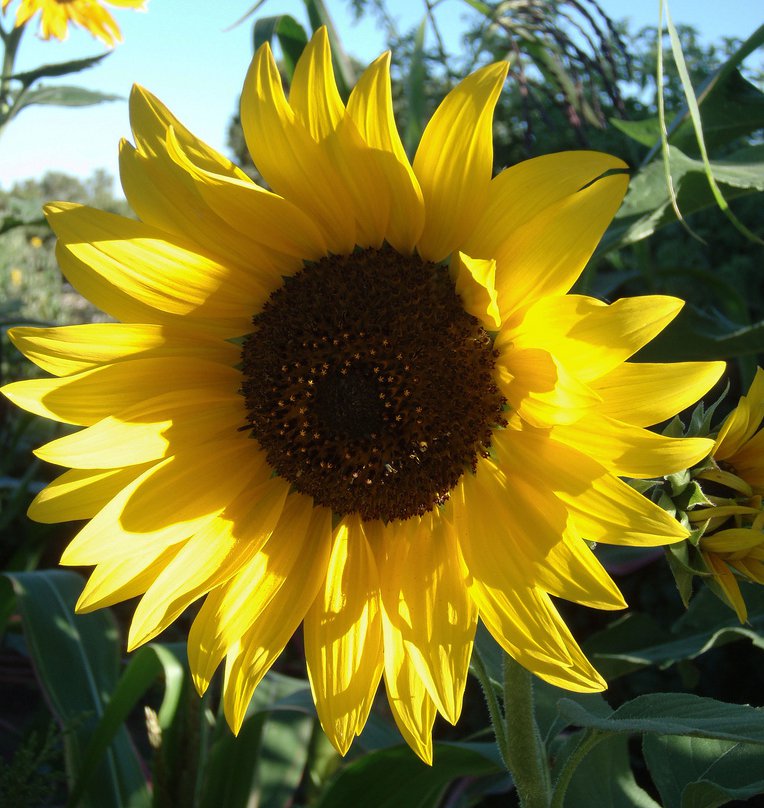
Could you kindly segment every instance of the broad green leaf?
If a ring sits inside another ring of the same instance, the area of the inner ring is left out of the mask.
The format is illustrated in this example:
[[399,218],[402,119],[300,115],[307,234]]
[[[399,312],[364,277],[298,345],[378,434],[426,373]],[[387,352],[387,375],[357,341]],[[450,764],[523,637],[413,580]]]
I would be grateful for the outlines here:
[[111,54],[111,51],[101,54],[97,56],[44,65],[29,71],[19,72],[12,75],[10,79],[17,80],[26,86],[30,85],[41,78],[57,77],[82,71],[91,67],[97,64]]
[[428,808],[437,804],[437,800],[449,783],[460,777],[472,778],[503,773],[504,769],[496,758],[495,744],[451,744],[439,743],[434,746],[433,767],[426,766],[407,746],[399,746],[367,754],[343,767],[325,790],[317,804],[317,808]]
[[[137,703],[161,675],[164,682],[164,696],[158,716],[159,727],[163,732],[168,730],[177,711],[185,675],[184,661],[185,653],[184,647],[172,649],[158,644],[152,644],[141,648],[134,654],[111,694],[100,721],[91,736],[83,757],[84,761],[77,781],[70,793],[70,803],[75,806],[115,736]],[[179,651],[183,656],[179,660]]]
[[733,800],[745,800],[764,792],[764,772],[762,768],[762,750],[760,746],[712,739],[675,736],[650,736],[643,738],[643,753],[651,776],[659,791],[664,808],[715,808]]
[[277,808],[287,808],[295,803],[295,793],[301,781],[308,758],[309,745],[312,729],[318,720],[293,712],[278,711],[270,714],[264,725],[261,742],[255,792],[259,805]]
[[[657,230],[676,221],[666,184],[662,160],[655,160],[637,172],[631,180],[626,197],[597,250],[598,255],[636,242],[649,236]],[[710,166],[715,180],[723,185],[726,198],[730,199],[764,190],[764,146],[758,145],[739,150],[723,160],[711,161]],[[677,203],[684,216],[716,204],[705,177],[703,162],[689,157],[674,146],[668,146],[668,153],[672,181],[677,193]]]
[[707,360],[720,359],[729,359],[760,354],[764,343],[764,321],[742,326],[732,324],[718,313],[707,314],[688,303],[670,324],[655,338],[636,354],[635,360],[645,362]]
[[[744,78],[737,69],[733,69],[724,79],[713,84],[703,96],[699,91],[698,98],[702,118],[704,142],[709,150],[719,149],[737,138],[754,133],[764,127],[764,93]],[[690,121],[686,120],[670,135],[670,142],[683,151],[691,151],[696,148],[695,135]]]
[[62,85],[35,88],[25,93],[17,109],[33,105],[78,106],[88,106],[110,101],[124,100],[122,96],[96,91],[74,86]]
[[678,34],[673,23],[670,12],[666,9],[667,24],[673,55],[682,84],[692,124],[703,166],[703,170],[714,198],[717,205],[737,230],[748,239],[764,245],[763,241],[750,231],[732,212],[718,184],[709,160],[698,102],[693,89]]
[[615,118],[610,118],[609,123],[632,139],[644,146],[653,146],[659,138],[659,122],[657,118],[651,118],[634,121]]
[[[55,716],[64,729],[64,749],[68,781],[71,787],[86,764],[86,752],[90,738],[104,715],[106,704],[117,683],[120,660],[120,646],[116,624],[110,611],[103,610],[83,615],[74,615],[74,605],[83,587],[82,577],[69,571],[47,570],[5,574],[12,584],[22,621],[24,636],[39,683]],[[120,727],[85,791],[85,804],[89,806],[112,806],[119,808],[149,805],[149,794],[139,759],[125,728]]]
[[[287,800],[270,802],[265,799],[266,794],[272,799],[291,795],[298,784],[306,761],[307,745],[312,719],[301,715],[303,705],[299,700],[293,705],[283,704],[287,699],[301,695],[307,688],[304,681],[270,671],[256,689],[245,720],[238,737],[234,737],[221,714],[207,756],[207,762],[203,775],[200,808],[247,808],[261,794],[259,804],[265,806],[286,804]],[[283,759],[285,746],[294,745],[287,759]],[[274,766],[274,771],[267,771],[265,761]],[[280,714],[274,717],[270,712],[280,708]],[[281,785],[277,781],[279,776],[285,779]],[[311,717],[315,717],[315,710],[311,709]],[[275,775],[275,768],[279,769],[280,775]]]
[[757,587],[742,585],[744,596],[749,605],[749,620],[746,626],[741,625],[733,613],[705,589],[696,595],[687,613],[670,632],[646,615],[634,611],[615,621],[606,629],[592,636],[585,644],[585,650],[597,667],[609,680],[646,666],[653,665],[666,668],[683,660],[692,660],[712,649],[740,639],[748,639],[755,647],[764,648],[764,609],[760,608],[763,593]]
[[275,38],[279,41],[285,73],[287,80],[291,83],[296,65],[308,41],[307,35],[303,27],[290,15],[280,15],[256,20],[253,30],[254,51],[266,42],[272,43]]
[[[627,737],[619,735],[605,738],[590,750],[576,768],[565,793],[564,805],[568,808],[580,808],[585,805],[600,808],[662,808],[637,783],[631,770]],[[578,736],[573,736],[555,762],[555,769],[553,779],[567,758],[567,754],[578,742]]]
[[558,703],[561,714],[572,723],[584,727],[590,727],[610,733],[646,733],[662,735],[682,735],[744,742],[764,745],[764,709],[756,708],[745,705],[729,704],[712,699],[685,693],[660,693],[640,696],[624,704],[607,717],[593,714],[580,704],[569,699],[563,699]]

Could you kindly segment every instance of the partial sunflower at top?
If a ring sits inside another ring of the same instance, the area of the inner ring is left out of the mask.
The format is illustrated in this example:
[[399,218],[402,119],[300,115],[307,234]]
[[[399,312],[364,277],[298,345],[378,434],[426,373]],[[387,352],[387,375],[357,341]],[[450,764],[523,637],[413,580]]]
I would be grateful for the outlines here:
[[[67,38],[69,25],[73,24],[86,29],[95,37],[111,48],[123,39],[118,25],[103,4],[145,11],[147,0],[21,0],[16,15],[15,28],[26,24],[39,10],[40,14],[40,36],[47,41],[52,37],[62,41]],[[13,0],[2,0],[3,12]]]
[[406,157],[393,117],[388,53],[370,65],[344,105],[334,83],[327,34],[320,29],[299,60],[288,100],[267,44],[256,52],[244,86],[241,112],[246,141],[269,192],[191,134],[154,96],[137,87],[130,102],[135,144],[122,144],[122,187],[141,222],[62,202],[47,206],[62,268],[73,285],[121,323],[12,331],[18,349],[56,376],[5,387],[7,397],[32,412],[86,428],[39,448],[40,458],[71,468],[36,498],[29,514],[40,521],[89,520],[65,552],[62,564],[97,565],[77,606],[82,612],[141,595],[129,634],[131,649],[158,635],[193,601],[206,597],[189,635],[189,660],[200,692],[225,661],[224,704],[229,724],[238,732],[256,685],[303,623],[308,674],[322,726],[342,754],[364,726],[382,675],[395,721],[417,755],[432,760],[431,728],[437,712],[453,723],[459,716],[478,617],[513,658],[550,683],[582,692],[605,687],[561,619],[549,595],[604,609],[623,608],[624,600],[586,542],[660,546],[688,535],[677,522],[618,478],[659,476],[687,468],[709,454],[711,440],[665,438],[643,429],[689,406],[717,380],[723,363],[631,364],[626,361],[678,314],[681,300],[655,296],[604,302],[568,293],[619,205],[627,185],[621,160],[594,152],[554,154],[511,167],[492,179],[492,115],[508,66],[494,63],[475,72],[449,93],[427,126],[412,166]]

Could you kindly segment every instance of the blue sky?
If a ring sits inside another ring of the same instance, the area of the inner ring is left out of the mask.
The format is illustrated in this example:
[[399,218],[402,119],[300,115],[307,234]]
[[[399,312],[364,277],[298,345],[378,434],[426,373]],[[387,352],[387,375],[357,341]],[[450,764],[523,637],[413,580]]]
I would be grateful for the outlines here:
[[[215,147],[225,152],[225,134],[252,52],[252,19],[231,30],[227,30],[252,4],[252,0],[149,0],[147,14],[114,9],[125,40],[102,64],[65,81],[127,97],[133,83],[143,84],[161,98],[191,130]],[[120,137],[130,135],[126,102],[115,102],[87,108],[38,107],[25,109],[0,139],[0,187],[7,189],[14,181],[56,170],[83,177],[100,167],[117,176],[117,148]],[[732,35],[744,38],[764,21],[764,9],[758,0],[725,0],[722,14],[717,0],[670,0],[673,21],[694,24],[708,40]],[[103,48],[86,32],[74,29],[65,43],[40,41],[30,27],[21,45],[17,70],[98,54]],[[364,63],[370,61],[384,49],[384,34],[375,21],[367,18],[354,25],[349,0],[326,0],[346,49]],[[634,28],[657,24],[659,0],[600,0],[602,7],[614,19],[630,18]],[[458,34],[467,5],[459,0],[443,0],[439,12],[450,47],[458,47]],[[420,21],[425,3],[414,0],[388,0],[387,5],[404,31]],[[265,17],[287,12],[304,22],[304,6],[301,0],[266,0],[258,14]],[[15,13],[16,3],[10,4],[9,13]]]

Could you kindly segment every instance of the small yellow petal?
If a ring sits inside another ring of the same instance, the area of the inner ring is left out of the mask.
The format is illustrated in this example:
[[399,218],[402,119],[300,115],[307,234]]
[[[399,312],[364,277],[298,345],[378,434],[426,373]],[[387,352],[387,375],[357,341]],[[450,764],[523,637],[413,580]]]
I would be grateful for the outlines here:
[[508,340],[517,348],[532,348],[546,350],[571,373],[584,382],[589,382],[612,371],[660,332],[678,313],[684,304],[680,299],[664,296],[648,296],[623,298],[609,305],[593,298],[577,295],[545,297],[530,308],[516,327],[504,330],[497,341],[500,346]]
[[506,231],[502,242],[490,256],[482,255],[473,248],[471,254],[480,257],[494,257],[497,263],[497,283],[502,319],[511,322],[515,314],[524,310],[533,302],[551,296],[567,293],[581,273],[619,206],[626,190],[627,180],[623,175],[613,175],[598,180],[591,185],[546,207],[534,217],[520,226]]
[[304,624],[305,650],[309,678],[321,725],[334,746],[344,756],[356,734],[360,734],[366,722],[381,675],[383,662],[382,631],[379,603],[379,585],[376,564],[359,516],[352,515],[345,518],[336,529],[325,585],[306,615]]
[[725,368],[725,362],[651,363],[631,363],[625,362],[606,374],[591,382],[591,388],[602,398],[597,410],[600,414],[640,427],[646,427],[667,420],[699,400],[720,378]]
[[420,183],[425,203],[425,228],[418,245],[419,254],[426,260],[440,261],[463,243],[478,221],[484,207],[491,178],[493,159],[492,128],[493,112],[508,70],[508,63],[501,62],[486,66],[461,81],[446,97],[435,112],[425,129],[415,156],[413,167]]
[[[280,519],[267,542],[237,574],[208,594],[189,632],[188,650],[190,667],[197,689],[203,693],[219,664],[255,625],[260,632],[267,630],[263,616],[282,588],[291,580],[297,585],[311,572],[308,568],[314,561],[323,578],[330,545],[330,512],[326,509],[313,507],[311,498],[297,494],[287,497]],[[283,610],[289,602],[280,597],[276,609]],[[309,601],[300,612],[295,628],[304,615]],[[294,592],[290,586],[289,597],[294,599]]]
[[13,344],[29,359],[46,371],[58,376],[67,375],[125,359],[182,356],[223,363],[232,366],[239,362],[240,348],[232,343],[207,337],[202,333],[151,325],[112,323],[89,323],[80,325],[46,328],[18,327],[10,329],[8,333]]
[[73,469],[61,475],[38,494],[30,505],[27,513],[30,518],[41,523],[53,523],[91,518],[116,495],[152,465],[151,464],[128,467],[123,469]]
[[246,491],[224,509],[221,514],[193,535],[147,590],[139,603],[131,623],[128,641],[129,650],[152,639],[174,621],[192,602],[237,574],[259,551],[272,533],[282,513],[289,486],[284,480],[272,477],[254,488],[247,486]]
[[465,310],[480,320],[488,330],[495,330],[500,327],[501,322],[495,285],[496,263],[493,259],[480,259],[472,258],[462,252],[458,252],[453,259],[456,277],[456,292],[460,297]]
[[331,515],[327,508],[314,508],[311,514],[309,526],[302,540],[295,541],[300,549],[299,560],[282,585],[264,606],[249,629],[227,654],[224,687],[224,709],[227,721],[235,735],[239,731],[256,686],[283,650],[286,644],[297,629],[307,610],[319,591],[325,577],[331,544],[330,539]]
[[586,454],[595,459],[615,475],[640,479],[645,478],[660,477],[690,468],[710,454],[713,447],[713,441],[702,438],[678,438],[668,437],[606,417],[593,414],[574,424],[554,426],[549,433],[551,437]]

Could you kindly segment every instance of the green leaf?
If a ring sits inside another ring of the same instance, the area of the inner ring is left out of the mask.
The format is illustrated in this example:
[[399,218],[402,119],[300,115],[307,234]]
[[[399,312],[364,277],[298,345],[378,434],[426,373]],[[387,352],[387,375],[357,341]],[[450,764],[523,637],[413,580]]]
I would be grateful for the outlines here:
[[735,616],[709,592],[704,590],[696,595],[688,611],[669,632],[646,615],[636,612],[630,613],[612,623],[607,629],[592,636],[584,645],[586,651],[600,670],[609,680],[649,665],[667,668],[682,660],[693,660],[711,649],[746,638],[756,647],[764,649],[764,609],[762,605],[764,594],[761,587],[747,586],[741,581],[741,588],[749,608],[748,625],[740,625]]
[[308,747],[312,729],[316,720],[298,713],[281,711],[271,713],[264,726],[261,742],[255,792],[257,796],[257,804],[277,808],[287,808],[295,803],[295,793],[301,781],[308,757]]
[[762,751],[760,746],[712,739],[675,736],[650,736],[643,738],[643,753],[651,776],[660,793],[664,808],[715,808],[733,800],[745,800],[764,792],[764,774],[761,767]]
[[662,332],[635,355],[635,361],[648,362],[729,359],[747,356],[758,356],[764,344],[764,320],[743,327],[732,324],[718,313],[713,314],[705,313],[688,303],[678,315]]
[[[286,804],[299,782],[307,758],[307,745],[312,719],[302,715],[302,703],[299,699],[293,704],[285,703],[292,697],[299,696],[308,689],[304,681],[269,671],[256,689],[245,720],[237,738],[232,733],[221,715],[207,756],[199,808],[245,808],[253,803],[267,806]],[[278,709],[283,711],[275,719],[271,712]],[[315,715],[311,701],[311,717]],[[267,766],[274,766],[273,771],[267,770]],[[261,795],[259,803],[256,798],[257,793]],[[285,750],[290,745],[287,756]]]
[[[597,255],[634,243],[651,235],[657,230],[677,221],[666,185],[663,161],[655,160],[636,173],[631,180],[624,202],[598,248]],[[723,160],[711,161],[709,165],[714,178],[723,185],[726,198],[731,199],[764,190],[764,146],[758,145],[739,150]],[[708,185],[703,162],[689,157],[677,148],[670,145],[668,151],[672,182],[677,194],[677,203],[684,216],[716,204]]]
[[635,141],[645,146],[652,146],[659,138],[659,122],[657,118],[651,118],[634,121],[615,118],[610,118],[609,123]]
[[504,773],[504,769],[496,758],[495,744],[441,744],[435,744],[432,768],[427,766],[406,746],[399,746],[367,754],[343,767],[321,796],[316,808],[356,808],[361,805],[365,808],[423,808],[435,805],[439,796],[450,782],[461,777],[476,777]]
[[569,699],[562,699],[559,704],[560,713],[572,723],[584,727],[590,727],[610,733],[646,733],[662,735],[683,735],[759,744],[764,745],[764,709],[756,708],[745,705],[730,704],[685,693],[660,693],[640,696],[624,704],[607,717],[596,715],[585,709],[581,704]]
[[185,648],[171,650],[158,644],[152,644],[141,648],[134,654],[111,694],[101,719],[91,737],[83,757],[84,761],[76,783],[71,790],[69,804],[76,805],[113,739],[139,700],[161,675],[164,679],[165,693],[158,717],[161,730],[168,730],[177,710],[185,675],[185,666],[179,659],[179,652],[185,656]]
[[703,166],[703,170],[716,203],[737,230],[748,239],[764,245],[764,241],[760,239],[738,220],[729,208],[728,203],[719,187],[713,170],[709,161],[699,106],[691,82],[684,58],[680,41],[668,8],[666,9],[667,25],[673,54],[683,88]]
[[426,111],[425,88],[426,71],[424,57],[424,45],[427,20],[425,15],[418,26],[414,39],[414,49],[411,57],[408,75],[405,85],[405,89],[407,116],[406,126],[403,137],[404,146],[409,157],[413,158],[425,127]]
[[88,106],[110,101],[124,100],[122,96],[95,91],[75,86],[60,85],[37,88],[25,93],[17,109],[33,105],[78,106]]
[[[24,635],[37,678],[56,717],[64,729],[64,750],[68,780],[71,787],[86,764],[86,749],[99,721],[103,718],[108,697],[116,688],[120,659],[120,648],[117,627],[111,612],[103,610],[83,615],[75,615],[74,606],[83,586],[83,579],[74,573],[58,569],[23,573],[4,573],[13,586],[24,630]],[[148,806],[149,794],[139,759],[125,728],[121,726],[85,791],[86,804],[96,806]]]
[[20,81],[26,86],[30,85],[41,78],[48,78],[71,74],[82,71],[94,66],[111,54],[111,50],[107,52],[93,57],[89,57],[58,63],[43,65],[30,71],[26,71],[13,74],[8,78]]
[[[564,806],[568,808],[579,808],[583,806],[596,806],[596,808],[662,808],[636,782],[630,766],[627,736],[614,736],[603,739],[592,749],[586,755],[576,768],[565,794]],[[567,754],[561,754],[555,761],[556,774],[567,758]],[[569,748],[577,745],[579,737],[574,735],[564,752],[573,751]]]
[[[709,150],[721,148],[737,138],[751,134],[764,127],[764,93],[744,78],[737,69],[733,69],[724,80],[713,84],[703,98],[699,96],[704,141]],[[670,142],[684,151],[696,149],[695,135],[691,121],[686,120],[670,135]]]
[[303,27],[290,15],[280,15],[256,20],[253,30],[254,50],[259,49],[265,42],[272,43],[274,38],[278,39],[282,55],[284,68],[287,80],[291,83],[296,65],[308,41],[308,37]]

